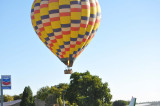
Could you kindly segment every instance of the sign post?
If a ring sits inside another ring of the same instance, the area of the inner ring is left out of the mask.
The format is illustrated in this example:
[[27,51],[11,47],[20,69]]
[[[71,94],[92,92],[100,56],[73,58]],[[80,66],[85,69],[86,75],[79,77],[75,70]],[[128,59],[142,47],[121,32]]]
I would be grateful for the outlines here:
[[2,84],[2,80],[0,81],[1,83],[0,82],[1,90],[1,106],[3,106],[3,93]]
[[0,80],[0,97],[1,95],[1,78]]
[[2,75],[1,78],[0,87],[1,85],[1,106],[3,106],[3,89],[11,89],[11,75]]

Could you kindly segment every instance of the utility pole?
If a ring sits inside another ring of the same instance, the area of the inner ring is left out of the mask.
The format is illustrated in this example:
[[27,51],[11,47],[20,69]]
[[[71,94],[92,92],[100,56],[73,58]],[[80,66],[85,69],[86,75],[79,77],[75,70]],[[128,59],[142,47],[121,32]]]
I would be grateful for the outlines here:
[[64,93],[65,95],[66,90],[64,90],[62,91],[63,97],[63,106],[65,106]]
[[64,94],[63,92],[63,106],[65,106]]

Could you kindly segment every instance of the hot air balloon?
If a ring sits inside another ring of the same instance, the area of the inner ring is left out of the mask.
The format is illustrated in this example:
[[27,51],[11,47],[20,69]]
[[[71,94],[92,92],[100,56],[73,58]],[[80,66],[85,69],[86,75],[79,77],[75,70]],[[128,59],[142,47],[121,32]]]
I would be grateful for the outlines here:
[[71,68],[75,60],[81,53],[90,42],[94,36],[99,26],[101,18],[101,11],[100,6],[98,2],[98,0],[34,0],[31,11],[31,18],[33,27],[40,39],[50,50],[54,54],[69,68],[65,70],[65,74],[69,74],[73,73]]

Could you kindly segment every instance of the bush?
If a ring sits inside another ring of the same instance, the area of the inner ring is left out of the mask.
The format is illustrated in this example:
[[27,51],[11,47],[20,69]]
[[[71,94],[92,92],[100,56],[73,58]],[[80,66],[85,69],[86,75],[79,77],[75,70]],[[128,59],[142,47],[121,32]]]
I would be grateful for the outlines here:
[[4,102],[9,102],[14,100],[15,99],[11,96],[9,95],[5,95],[3,96]]
[[129,102],[122,100],[118,100],[113,102],[113,106],[124,106],[129,105]]
[[15,101],[16,100],[22,99],[22,94],[18,95],[14,95],[13,97]]
[[[3,95],[3,101],[5,102],[9,102],[14,100],[14,98],[12,96],[8,95]],[[0,103],[1,101],[1,96],[0,98]]]

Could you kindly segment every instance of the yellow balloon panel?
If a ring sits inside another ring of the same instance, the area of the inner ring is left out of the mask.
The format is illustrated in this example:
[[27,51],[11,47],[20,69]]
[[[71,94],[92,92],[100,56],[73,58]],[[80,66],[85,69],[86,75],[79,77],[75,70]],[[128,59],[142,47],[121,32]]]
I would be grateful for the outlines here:
[[[31,14],[32,24],[34,28],[35,31],[41,40],[58,58],[65,64],[71,67],[74,61],[77,57],[84,49],[89,43],[94,36],[99,26],[101,17],[101,12],[99,4],[97,0],[35,0],[32,6]],[[69,65],[68,63],[69,60]]]

